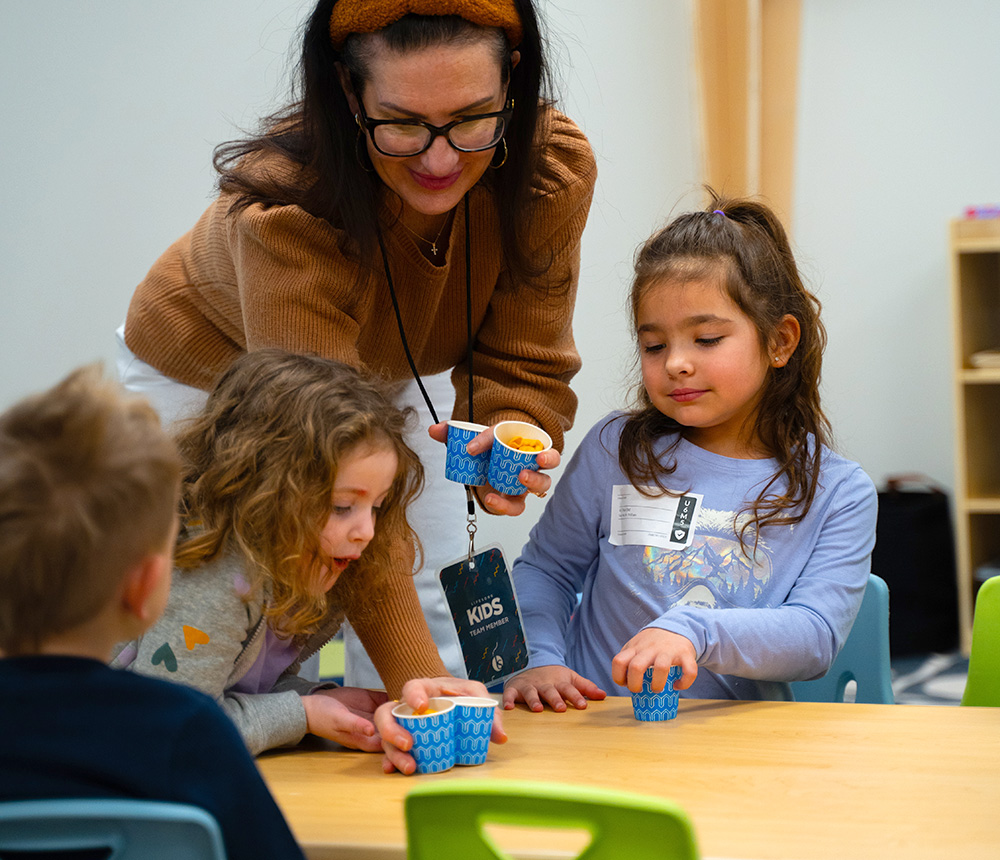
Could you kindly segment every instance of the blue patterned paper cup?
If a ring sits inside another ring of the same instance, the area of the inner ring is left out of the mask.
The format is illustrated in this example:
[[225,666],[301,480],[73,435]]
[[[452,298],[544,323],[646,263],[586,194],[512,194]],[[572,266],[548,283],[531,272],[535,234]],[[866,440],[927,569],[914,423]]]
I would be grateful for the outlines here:
[[539,427],[520,421],[503,421],[494,426],[494,442],[490,458],[489,473],[489,484],[498,492],[509,495],[523,495],[528,489],[518,480],[522,469],[538,470],[537,457],[538,452],[521,451],[511,447],[509,443],[518,437],[540,441],[545,451],[552,447],[552,438]]
[[466,449],[469,442],[481,432],[489,428],[483,425],[452,420],[447,422],[448,426],[446,447],[445,476],[448,480],[472,486],[481,486],[487,483],[490,460],[490,449],[484,451],[477,455],[469,455]]
[[393,708],[392,713],[397,722],[412,735],[413,743],[410,753],[416,760],[416,773],[436,773],[446,771],[455,765],[455,704],[449,699],[441,697],[430,698],[428,713],[415,714],[412,707],[406,704],[399,704]]
[[635,719],[641,721],[662,721],[674,719],[677,715],[679,700],[679,692],[673,689],[674,682],[680,679],[682,673],[679,666],[671,666],[666,683],[662,692],[658,693],[653,692],[651,688],[653,669],[649,667],[644,674],[642,691],[638,693],[632,693],[632,700]]
[[453,696],[448,698],[455,703],[455,764],[460,765],[482,765],[486,760],[494,717],[498,703],[495,699],[483,697],[461,697]]

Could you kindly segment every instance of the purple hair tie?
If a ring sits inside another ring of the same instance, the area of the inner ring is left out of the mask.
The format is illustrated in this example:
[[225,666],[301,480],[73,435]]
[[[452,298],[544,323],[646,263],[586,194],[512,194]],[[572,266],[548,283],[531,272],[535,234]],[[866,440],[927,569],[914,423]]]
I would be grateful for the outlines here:
[[723,210],[718,209],[714,210],[713,209],[713,214],[719,214],[725,217],[725,213]]

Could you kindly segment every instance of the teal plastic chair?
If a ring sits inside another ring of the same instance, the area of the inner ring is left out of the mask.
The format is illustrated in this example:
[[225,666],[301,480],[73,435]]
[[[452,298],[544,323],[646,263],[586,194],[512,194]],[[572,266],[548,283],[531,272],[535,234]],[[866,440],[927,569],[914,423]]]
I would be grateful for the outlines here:
[[811,681],[795,682],[790,685],[795,701],[822,702],[844,702],[845,687],[852,680],[857,683],[855,703],[894,704],[892,687],[889,642],[889,592],[885,581],[876,575],[870,574],[861,607],[846,641],[828,672],[821,678]]
[[147,800],[91,799],[59,799],[0,802],[0,858],[8,852],[39,853],[48,856],[64,852],[71,856],[101,857],[110,860],[227,860],[218,821],[205,810],[191,805]]
[[553,783],[461,779],[430,783],[414,788],[404,800],[409,860],[508,860],[509,856],[498,847],[483,827],[489,824],[580,830],[590,833],[591,841],[578,856],[578,860],[645,860],[698,860],[694,829],[686,813],[677,805],[660,798],[621,792]]
[[985,706],[1000,707],[1000,576],[988,578],[979,589],[974,609],[972,639],[967,680],[961,704],[965,706]]

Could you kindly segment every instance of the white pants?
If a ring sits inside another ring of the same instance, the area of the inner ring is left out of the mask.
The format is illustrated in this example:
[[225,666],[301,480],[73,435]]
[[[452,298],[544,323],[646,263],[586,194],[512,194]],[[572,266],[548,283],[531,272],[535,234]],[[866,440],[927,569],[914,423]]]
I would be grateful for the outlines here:
[[[449,609],[435,573],[438,569],[459,559],[468,551],[468,537],[466,529],[466,497],[464,487],[444,478],[445,446],[431,439],[426,432],[433,420],[415,382],[411,381],[395,400],[398,406],[414,406],[418,419],[412,423],[406,440],[418,455],[425,468],[425,489],[409,510],[409,519],[423,546],[425,567],[415,575],[415,586],[433,638],[448,671],[456,677],[467,678],[464,661]],[[127,389],[145,395],[157,410],[165,427],[200,410],[207,399],[207,393],[174,380],[140,359],[125,345],[123,324],[116,332],[118,346],[117,369],[120,381]],[[353,630],[345,624],[345,685],[376,689],[384,686]],[[450,417],[454,402],[454,391],[448,372],[421,378],[439,417],[444,420]],[[318,655],[305,664],[300,674],[304,677],[318,678]]]
[[168,427],[178,419],[192,415],[202,409],[207,399],[207,392],[172,379],[137,357],[124,343],[124,323],[116,331],[117,350],[116,367],[119,379],[125,388],[132,392],[144,395],[158,412],[164,427]]

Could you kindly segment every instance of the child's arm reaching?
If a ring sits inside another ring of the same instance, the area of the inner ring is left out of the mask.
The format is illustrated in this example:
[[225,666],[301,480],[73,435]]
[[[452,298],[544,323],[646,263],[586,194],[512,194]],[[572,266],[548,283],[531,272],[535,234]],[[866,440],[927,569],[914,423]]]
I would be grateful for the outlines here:
[[571,459],[529,540],[522,555],[515,563],[512,571],[530,653],[530,668],[507,681],[503,698],[504,709],[512,709],[516,702],[524,702],[532,711],[540,712],[547,703],[554,711],[565,711],[568,705],[578,709],[586,708],[588,699],[601,700],[607,695],[596,683],[569,668],[566,659],[566,636],[572,615],[577,609],[577,598],[595,567],[599,551],[602,510],[608,484],[599,461],[586,452],[600,448],[602,421],[589,432]]
[[384,692],[351,687],[340,687],[320,690],[302,697],[301,701],[306,713],[307,731],[312,734],[332,740],[348,748],[369,752],[377,752],[383,747],[374,723],[375,714],[378,707],[389,700]]
[[819,677],[829,668],[846,638],[860,606],[869,573],[877,510],[876,490],[867,475],[851,463],[852,473],[846,476],[824,473],[827,491],[818,496],[805,521],[794,526],[797,534],[811,536],[801,556],[774,555],[772,581],[793,582],[781,586],[788,591],[773,594],[771,605],[723,608],[677,605],[650,623],[640,636],[655,628],[684,637],[692,644],[699,667],[715,673],[757,680],[791,682]]

